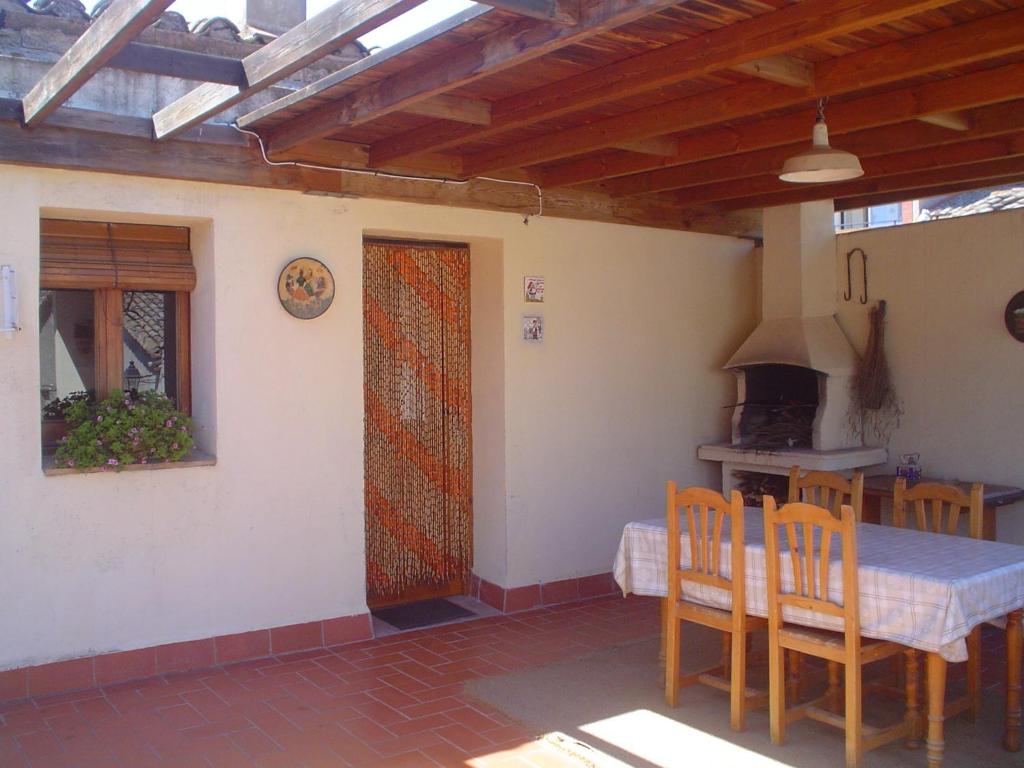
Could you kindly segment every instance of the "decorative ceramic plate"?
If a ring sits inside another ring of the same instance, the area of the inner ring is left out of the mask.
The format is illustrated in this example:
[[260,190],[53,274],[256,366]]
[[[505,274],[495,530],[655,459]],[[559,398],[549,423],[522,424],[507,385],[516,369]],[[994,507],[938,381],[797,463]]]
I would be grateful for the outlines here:
[[1020,342],[1024,342],[1024,290],[1016,294],[1009,302],[1006,308],[1004,317],[1007,329],[1011,336]]
[[280,273],[278,284],[279,298],[284,309],[293,316],[302,319],[312,319],[320,316],[330,307],[335,294],[335,281],[329,269],[317,259],[305,257],[292,260]]

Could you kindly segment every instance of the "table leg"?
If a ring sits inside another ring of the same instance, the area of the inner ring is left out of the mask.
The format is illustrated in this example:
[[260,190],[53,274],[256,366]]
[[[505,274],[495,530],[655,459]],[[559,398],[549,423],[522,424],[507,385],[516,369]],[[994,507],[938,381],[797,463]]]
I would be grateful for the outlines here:
[[947,663],[938,652],[928,652],[927,657],[927,699],[928,725],[926,741],[928,766],[932,768],[939,768],[943,762],[944,744],[944,712]]
[[1024,650],[1024,638],[1022,638],[1022,618],[1024,611],[1018,609],[1008,614],[1006,631],[1007,679],[1004,748],[1010,751],[1019,751],[1021,747],[1021,678],[1022,650]]

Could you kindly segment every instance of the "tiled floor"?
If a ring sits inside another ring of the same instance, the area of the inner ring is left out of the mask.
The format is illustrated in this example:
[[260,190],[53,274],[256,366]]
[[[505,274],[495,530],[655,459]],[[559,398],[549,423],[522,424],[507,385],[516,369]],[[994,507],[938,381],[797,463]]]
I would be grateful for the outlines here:
[[129,768],[184,766],[276,766],[287,768],[306,766],[469,766],[473,768],[579,768],[559,752],[495,710],[462,695],[465,681],[575,657],[657,632],[657,602],[651,598],[603,598],[388,636],[332,649],[272,658],[194,673],[164,677],[0,706],[0,767],[122,766]]

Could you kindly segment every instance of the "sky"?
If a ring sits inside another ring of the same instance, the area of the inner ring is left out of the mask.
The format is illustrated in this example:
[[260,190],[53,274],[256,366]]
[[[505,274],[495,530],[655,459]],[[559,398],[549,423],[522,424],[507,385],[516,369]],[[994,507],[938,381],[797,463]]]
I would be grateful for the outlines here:
[[[468,0],[427,0],[422,4],[361,38],[362,44],[368,48],[389,46],[439,21],[476,4]],[[177,0],[168,9],[180,13],[190,22],[212,16],[224,16],[238,23],[242,18],[245,0]],[[312,16],[330,6],[336,0],[307,0],[307,16]],[[84,0],[84,4],[90,8],[99,0]]]

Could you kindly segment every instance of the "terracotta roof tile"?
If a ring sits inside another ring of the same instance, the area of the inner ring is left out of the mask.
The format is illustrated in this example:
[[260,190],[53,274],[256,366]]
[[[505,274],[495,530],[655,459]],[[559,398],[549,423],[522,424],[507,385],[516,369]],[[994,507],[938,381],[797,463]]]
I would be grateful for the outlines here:
[[1024,183],[1018,182],[996,187],[978,190],[973,190],[952,195],[922,200],[920,206],[922,219],[937,219],[954,217],[1020,208],[1024,208]]

